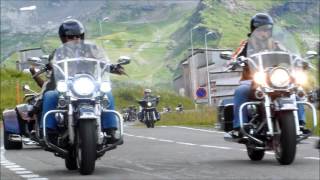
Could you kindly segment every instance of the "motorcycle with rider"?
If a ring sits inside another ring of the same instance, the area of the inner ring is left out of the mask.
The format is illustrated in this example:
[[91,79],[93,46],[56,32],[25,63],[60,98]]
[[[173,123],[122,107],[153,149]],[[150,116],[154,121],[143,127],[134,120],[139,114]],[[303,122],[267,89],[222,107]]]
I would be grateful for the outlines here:
[[138,100],[138,102],[140,106],[141,111],[138,114],[139,121],[145,124],[147,128],[154,128],[155,123],[160,120],[160,113],[157,111],[156,106],[157,106],[159,102],[160,96],[152,96],[151,93],[152,92],[151,89],[145,89],[144,92],[144,97],[140,100]]
[[[54,155],[64,159],[66,168],[70,170],[74,170],[78,169],[82,175],[92,174],[95,168],[95,163],[98,158],[103,156],[106,152],[114,149],[119,145],[123,144],[123,119],[119,112],[114,110],[114,102],[111,90],[111,86],[110,73],[121,75],[125,73],[122,65],[130,63],[129,57],[121,57],[116,64],[111,64],[103,49],[99,47],[95,44],[84,40],[84,27],[79,21],[72,19],[68,19],[61,24],[59,28],[59,35],[63,45],[57,48],[49,58],[49,63],[43,66],[40,71],[36,72],[31,68],[31,72],[38,85],[42,87],[42,92],[38,93],[33,91],[27,86],[24,87],[25,92],[33,92],[29,97],[25,111],[33,121],[33,128],[29,129],[29,134],[31,138],[47,151],[54,153]],[[7,143],[6,149],[17,149],[21,148],[19,138],[27,133],[22,134],[20,119],[13,113],[3,112],[4,132],[8,136],[4,136],[4,142]],[[48,74],[49,80],[45,82],[39,76],[45,72]]]
[[[312,51],[307,52],[307,57],[301,57],[293,37],[290,33],[279,27],[274,26],[272,18],[268,14],[258,13],[251,19],[251,32],[248,38],[233,56],[228,52],[222,52],[220,55],[222,59],[231,60],[226,71],[234,70],[240,66],[243,70],[243,74],[240,82],[240,86],[235,90],[235,96],[233,100],[232,108],[223,109],[222,118],[226,128],[231,121],[234,130],[225,133],[225,140],[240,143],[246,145],[248,155],[251,160],[256,161],[262,160],[266,150],[274,150],[275,156],[278,162],[285,165],[291,164],[294,160],[298,143],[310,136],[317,125],[317,119],[315,107],[307,100],[303,85],[308,82],[305,71],[309,69],[311,65],[308,60],[317,54]],[[305,113],[304,106],[308,106],[312,109],[313,125],[311,130],[306,128]]]

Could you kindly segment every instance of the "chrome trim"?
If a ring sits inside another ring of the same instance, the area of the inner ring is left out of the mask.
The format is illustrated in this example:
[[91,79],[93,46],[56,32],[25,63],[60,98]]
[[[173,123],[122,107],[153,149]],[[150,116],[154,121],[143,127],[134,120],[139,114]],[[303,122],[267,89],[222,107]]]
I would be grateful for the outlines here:
[[51,110],[47,112],[46,112],[43,119],[43,138],[45,145],[61,154],[62,156],[66,157],[68,153],[69,152],[65,150],[60,148],[57,146],[49,142],[48,142],[47,138],[46,129],[46,120],[48,115],[51,114],[59,112],[66,112],[66,110]]
[[269,96],[265,96],[265,100],[264,103],[266,112],[266,116],[268,129],[267,135],[268,134],[272,136],[274,135],[274,132],[272,122],[271,116],[270,103],[271,103],[270,98]]
[[241,132],[246,136],[258,143],[262,145],[264,144],[263,141],[260,140],[252,136],[245,132],[243,125],[244,125],[243,120],[243,114],[242,112],[243,108],[250,104],[254,105],[258,105],[262,103],[259,101],[255,101],[253,102],[247,102],[242,104],[239,109],[239,114],[240,128]]
[[[294,115],[294,117],[296,128],[296,135],[300,135],[303,133],[301,132],[300,131],[299,123],[298,114],[298,107],[297,109],[293,111]],[[293,101],[294,105],[297,107],[296,95],[294,94],[293,93],[290,97]]]
[[103,140],[103,136],[101,136],[101,108],[102,110],[100,103],[96,103],[95,108],[95,113],[97,117],[96,121],[97,127],[97,142],[98,144],[102,144]]
[[72,146],[74,144],[75,134],[73,126],[74,124],[73,112],[73,108],[72,104],[69,104],[68,113],[68,128],[69,138],[69,142]]

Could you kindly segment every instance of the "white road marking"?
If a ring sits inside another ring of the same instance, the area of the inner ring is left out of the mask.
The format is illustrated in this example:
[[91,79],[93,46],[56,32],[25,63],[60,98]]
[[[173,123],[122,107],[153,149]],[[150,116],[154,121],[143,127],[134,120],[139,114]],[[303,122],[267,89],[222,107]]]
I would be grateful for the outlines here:
[[233,148],[220,146],[205,145],[193,144],[194,143],[182,142],[176,141],[164,139],[160,139],[152,137],[138,136],[126,133],[124,134],[132,137],[134,137],[146,139],[157,141],[166,142],[180,144],[180,145],[195,146],[210,148],[214,148],[221,149],[229,150]]
[[191,130],[205,132],[214,133],[223,134],[226,132],[216,131],[210,130],[200,129],[187,127],[181,126],[171,126],[177,128],[178,128]]
[[158,139],[158,141],[165,142],[174,143],[174,141],[170,140],[162,139]]
[[320,158],[318,157],[303,157],[306,159],[316,160],[320,160]]
[[8,166],[7,164],[6,168],[18,168],[22,166],[16,165],[10,165]]
[[9,170],[14,172],[16,174],[20,176],[29,180],[48,180],[48,178],[40,177],[41,176],[37,174],[33,174],[32,171],[29,171],[26,169],[17,164],[10,161],[6,159],[4,154],[5,150],[4,147],[1,147],[1,160],[2,158],[1,165],[3,166]]
[[265,152],[265,154],[274,155],[276,154],[273,152]]
[[12,171],[26,171],[26,169],[24,168],[8,168]]
[[186,145],[191,146],[195,146],[196,144],[191,143],[179,142],[175,142],[178,144]]
[[21,177],[26,178],[35,178],[40,176],[36,174],[27,174],[25,175],[20,175]]
[[208,145],[199,145],[202,147],[214,148],[221,149],[230,150],[233,148],[227,147],[218,146]]
[[2,165],[7,166],[17,165],[14,163],[8,162],[6,163],[2,163]]
[[32,172],[30,171],[17,171],[14,173],[19,174],[32,174]]

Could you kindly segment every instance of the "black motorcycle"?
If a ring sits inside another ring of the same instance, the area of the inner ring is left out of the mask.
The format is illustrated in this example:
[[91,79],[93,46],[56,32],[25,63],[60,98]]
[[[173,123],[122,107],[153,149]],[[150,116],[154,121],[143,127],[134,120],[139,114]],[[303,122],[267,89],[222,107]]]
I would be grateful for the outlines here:
[[124,122],[135,122],[133,121],[137,120],[137,108],[134,106],[130,106],[127,108],[123,109],[123,113],[122,111]]
[[155,122],[159,120],[160,120],[160,114],[157,112],[156,107],[158,105],[160,96],[156,97],[149,96],[144,98],[143,99],[138,101],[138,102],[142,108],[141,112],[139,113],[140,121],[144,123],[147,127],[148,128],[154,128]]

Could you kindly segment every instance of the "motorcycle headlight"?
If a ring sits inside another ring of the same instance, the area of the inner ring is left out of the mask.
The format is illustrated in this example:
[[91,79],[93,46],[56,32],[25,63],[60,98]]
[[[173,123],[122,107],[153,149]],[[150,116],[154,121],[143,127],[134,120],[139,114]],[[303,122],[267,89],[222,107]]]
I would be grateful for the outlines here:
[[307,82],[307,74],[302,71],[296,71],[294,74],[295,82],[300,85],[305,85]]
[[258,84],[262,85],[266,83],[266,77],[265,73],[261,72],[258,72],[254,74],[254,81]]
[[93,93],[95,88],[95,85],[93,81],[88,77],[79,77],[73,81],[73,89],[75,92],[77,94],[81,96],[87,96]]
[[111,83],[109,82],[102,82],[100,86],[100,91],[104,93],[110,92],[111,90]]
[[147,104],[148,107],[151,107],[152,105],[151,101],[150,103],[149,101]]
[[67,83],[64,81],[58,81],[57,84],[57,91],[61,92],[62,93],[68,92],[66,91],[68,90]]
[[287,87],[290,83],[290,78],[291,80],[289,72],[285,69],[281,68],[276,68],[272,70],[270,74],[270,81],[272,85],[273,86],[278,88],[282,88]]

